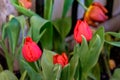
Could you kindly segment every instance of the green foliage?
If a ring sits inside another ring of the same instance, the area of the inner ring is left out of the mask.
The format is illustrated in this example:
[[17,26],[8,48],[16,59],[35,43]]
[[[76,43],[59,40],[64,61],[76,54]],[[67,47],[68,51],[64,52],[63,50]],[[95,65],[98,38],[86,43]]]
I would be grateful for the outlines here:
[[20,80],[25,80],[27,73],[26,69],[22,74],[20,78]]
[[104,30],[103,27],[99,28],[93,36],[92,40],[89,42],[89,46],[85,38],[84,37],[85,36],[81,36],[84,38],[81,40],[83,40],[81,46],[78,46],[77,49],[77,53],[79,56],[81,64],[82,72],[82,76],[83,78],[81,79],[86,79],[90,71],[95,65],[97,62],[99,58],[100,52],[103,46],[104,40]]
[[0,72],[4,71],[3,70],[1,63],[0,66]]
[[69,64],[65,66],[62,71],[61,75],[61,79],[59,80],[70,80],[70,65]]
[[26,70],[30,78],[30,80],[41,80],[41,76],[40,73],[36,72],[34,68],[25,61],[22,59],[20,61],[21,66]]
[[65,17],[68,11],[72,5],[72,4],[74,0],[64,0],[64,4],[63,8],[62,17]]
[[14,54],[16,52],[14,52],[17,45],[18,39],[19,39],[20,29],[21,29],[20,24],[17,19],[13,18],[11,18],[13,19],[9,21],[11,22],[8,22],[6,30],[7,30],[7,35],[9,38],[9,40],[12,52]]
[[[104,27],[99,27],[95,33],[94,33],[92,38],[88,43],[84,36],[82,36],[82,43],[80,44],[75,45],[72,54],[68,53],[66,54],[70,57],[68,58],[69,63],[63,67],[59,64],[53,64],[53,56],[58,53],[67,52],[65,39],[69,32],[71,28],[72,20],[71,22],[71,17],[66,17],[68,11],[73,3],[74,0],[64,0],[63,10],[62,13],[62,17],[58,19],[52,20],[52,17],[54,0],[44,0],[44,18],[41,17],[32,11],[27,9],[26,9],[18,4],[18,0],[11,0],[11,2],[17,10],[19,12],[23,14],[22,16],[18,16],[13,18],[2,26],[2,40],[0,40],[0,45],[2,48],[5,54],[6,62],[7,60],[8,68],[10,70],[3,70],[0,64],[0,80],[18,80],[15,75],[11,72],[9,71],[13,71],[13,63],[15,58],[19,59],[21,76],[20,80],[27,80],[25,79],[34,80],[87,80],[91,79],[96,80],[100,80],[100,67],[97,62],[98,62],[99,57],[105,42],[111,45],[120,47],[120,42],[112,40],[110,41],[106,39],[104,39],[105,37]],[[22,46],[24,42],[24,38],[26,35],[32,37],[33,41],[37,43],[41,42],[43,50],[43,51],[41,59],[40,59],[34,63],[29,63],[24,60],[21,54],[22,48]],[[120,78],[118,74],[120,73],[120,69],[116,69],[113,75],[110,80],[119,80]],[[77,0],[81,5],[85,9],[87,10],[86,6],[89,7],[89,5],[94,1],[92,0],[85,0],[85,5],[81,3],[81,0]],[[110,32],[108,32],[105,34],[114,36],[116,38],[120,38],[120,33]],[[4,41],[8,39],[10,47],[10,49],[9,50]],[[25,29],[27,26],[28,34],[27,32],[25,36]],[[22,39],[19,40],[19,35],[22,35]],[[22,41],[18,43],[18,41]],[[20,32],[21,29],[21,34]]]
[[75,50],[74,49],[74,54],[70,61],[70,77],[69,75],[70,79],[68,80],[73,80],[74,78],[75,72],[77,71],[77,67],[79,64],[79,59],[78,55],[77,55]]
[[[43,74],[43,80],[59,80],[61,72],[61,66],[59,65],[55,65],[54,67],[53,60],[53,56],[55,53],[51,51],[47,50],[44,50],[43,53],[41,61],[41,63],[40,63],[42,68]],[[52,77],[51,78],[51,76],[52,76]]]
[[69,17],[65,17],[67,18],[63,18],[55,20],[52,22],[54,26],[55,30],[54,28],[54,40],[53,44],[54,42],[54,47],[55,51],[59,52],[60,54],[61,52],[66,50],[65,47],[66,46],[65,41],[64,41],[69,32],[71,28],[71,18]]
[[120,75],[119,77],[120,72],[120,68],[116,68],[118,69],[115,69],[114,73],[111,79],[109,80],[120,80]]
[[106,39],[105,42],[111,45],[115,46],[120,47],[120,42],[118,40],[120,39],[120,32],[116,33],[118,32],[106,32],[106,35],[109,35],[115,37],[117,39],[119,39],[115,41],[116,40],[111,40],[111,41]]
[[85,5],[88,7],[92,4],[93,0],[85,0]]
[[64,18],[58,19],[53,21],[53,24],[55,28],[58,32],[62,39],[64,40],[67,35],[69,32],[71,28],[71,18],[69,17]]
[[5,70],[1,72],[0,75],[0,80],[18,80],[16,76],[11,72],[7,70]]
[[52,17],[53,7],[54,0],[44,0],[44,18],[50,20],[51,20]]
[[40,41],[42,45],[42,47],[46,48],[47,49],[52,49],[52,37],[53,39],[52,35],[53,37],[53,32],[51,23],[49,21],[42,18],[38,16],[32,16],[30,19],[30,26],[31,26],[29,30],[28,35],[32,37],[33,41],[35,41],[37,43]]
[[10,0],[12,4],[17,10],[18,11],[23,14],[29,17],[33,16],[34,15],[38,15],[32,11],[27,9],[23,7],[18,4],[18,0]]

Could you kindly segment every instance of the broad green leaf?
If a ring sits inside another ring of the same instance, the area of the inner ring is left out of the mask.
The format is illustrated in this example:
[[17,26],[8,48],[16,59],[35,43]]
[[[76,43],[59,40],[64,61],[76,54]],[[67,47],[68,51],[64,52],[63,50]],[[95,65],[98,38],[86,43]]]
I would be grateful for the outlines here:
[[46,48],[47,49],[52,49],[52,45],[53,41],[52,42],[53,38],[53,29],[52,25],[49,21],[42,18],[38,16],[32,16],[30,20],[31,28],[31,34],[30,34],[32,38],[36,43],[37,41],[38,43],[39,39],[42,45],[42,47]]
[[59,80],[70,80],[70,64],[69,64],[65,66],[62,71],[61,75],[61,79]]
[[72,5],[72,4],[74,0],[64,0],[64,4],[62,13],[62,17],[65,17],[68,11]]
[[88,7],[92,4],[93,0],[85,0],[85,5]]
[[20,78],[20,80],[25,80],[26,74],[27,76],[27,71],[25,70],[22,74]]
[[0,80],[18,80],[16,76],[11,72],[7,70],[5,70],[1,72],[0,75]]
[[[20,44],[23,44],[24,42],[24,37],[26,32],[24,31],[26,31],[26,27],[24,26],[27,26],[25,17],[23,15],[21,16],[15,17],[19,22],[21,26],[21,30],[22,30],[20,33]],[[21,32],[22,32],[22,33],[21,34]]]
[[52,73],[53,80],[60,80],[62,68],[61,65],[57,64],[56,64],[53,69],[53,75]]
[[100,80],[101,73],[100,72],[100,67],[98,63],[97,63],[94,68],[93,68],[89,74],[89,77],[93,80]]
[[19,22],[21,25],[22,32],[23,30],[24,32],[24,28],[26,24],[26,20],[24,16],[23,15],[21,16],[15,17]]
[[120,47],[120,42],[116,42],[108,41],[104,41],[107,43],[114,46]]
[[84,78],[84,77],[82,73],[82,69],[80,60],[79,58],[77,68],[74,76],[74,80],[86,80],[82,78]]
[[109,80],[120,80],[120,68],[119,68],[115,69],[115,70],[111,79]]
[[25,61],[22,59],[20,61],[21,66],[26,70],[30,78],[30,80],[41,80],[41,76],[39,72],[38,74],[33,68],[34,67],[30,67],[32,66],[30,65]]
[[52,30],[54,31],[53,36],[53,47],[54,51],[58,52],[56,53],[61,53],[67,49],[65,49],[66,45],[64,39],[63,41],[59,34],[56,30],[57,29]]
[[53,80],[53,76],[52,78],[53,74],[54,65],[53,62],[53,56],[55,53],[51,51],[47,50],[44,50],[43,53],[41,60],[41,64],[40,62],[42,68],[43,78],[43,80]]
[[13,54],[15,53],[15,48],[16,48],[19,37],[21,26],[18,20],[14,18],[13,18],[6,24],[7,26],[7,35],[9,39],[10,46]]
[[74,53],[74,54],[71,60],[70,61],[70,78],[68,79],[73,80],[74,78],[75,72],[77,71],[78,61],[79,63],[79,58],[77,54],[75,54],[76,50]]
[[13,54],[9,54],[8,49],[7,49],[3,40],[0,40],[0,45],[2,48],[5,54],[5,58],[7,63],[8,69],[11,71],[13,71],[13,64],[14,60],[12,59],[14,59],[12,55]]
[[120,38],[120,33],[112,32],[107,32],[105,33],[113,36],[117,38]]
[[44,18],[50,20],[51,20],[52,17],[53,7],[54,0],[44,0]]
[[53,20],[53,24],[55,28],[58,32],[62,38],[63,39],[66,37],[69,32],[71,28],[71,18],[69,17],[65,18],[58,19],[54,21]]
[[37,14],[30,10],[23,7],[19,5],[18,4],[18,0],[10,0],[12,4],[17,10],[19,12],[29,17],[34,16],[32,15],[37,15]]
[[84,36],[82,34],[82,42],[80,47],[78,47],[78,52],[77,52],[80,58],[82,68],[83,67],[85,66],[83,66],[86,60],[86,57],[88,53],[87,54],[89,47],[88,49],[88,44]]
[[7,36],[7,32],[6,28],[7,30],[7,26],[8,25],[4,24],[2,26],[2,40],[6,40],[5,39]]
[[105,40],[104,41],[105,34],[104,27],[102,25],[101,28],[100,26],[94,34],[92,38],[92,40],[90,40],[90,44],[91,46],[94,41],[94,38],[97,38],[94,36],[99,35],[100,38],[102,43],[101,45],[103,45]]
[[87,72],[94,67],[97,62],[99,58],[100,52],[101,46],[102,48],[101,44],[101,40],[99,36],[100,35],[96,35],[96,38],[95,38],[93,43],[92,44],[89,48],[89,49],[85,58],[86,60],[83,67],[83,71],[86,73]]

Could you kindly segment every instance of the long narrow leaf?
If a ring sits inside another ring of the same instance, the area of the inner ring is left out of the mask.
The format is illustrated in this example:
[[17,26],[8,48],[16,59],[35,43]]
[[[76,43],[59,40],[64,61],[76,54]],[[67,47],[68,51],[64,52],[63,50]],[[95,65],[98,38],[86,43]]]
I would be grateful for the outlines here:
[[50,20],[51,20],[52,17],[53,7],[54,0],[44,0],[44,18]]

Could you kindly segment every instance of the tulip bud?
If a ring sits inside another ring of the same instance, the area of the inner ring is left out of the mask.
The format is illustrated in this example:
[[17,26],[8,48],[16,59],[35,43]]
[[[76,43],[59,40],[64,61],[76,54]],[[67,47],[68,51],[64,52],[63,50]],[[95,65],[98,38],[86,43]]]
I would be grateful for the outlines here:
[[109,62],[109,67],[112,71],[116,66],[116,64],[114,60],[112,59],[110,59]]
[[109,17],[105,15],[108,11],[107,10],[103,5],[97,2],[93,2],[95,3],[91,4],[87,11],[85,12],[84,21],[85,19],[87,23],[92,26],[97,26],[96,22],[97,23],[100,23],[106,21],[108,18]]
[[20,5],[25,8],[28,9],[30,9],[32,7],[32,3],[31,0],[19,0],[19,5]]
[[68,58],[66,54],[67,53],[62,53],[62,55],[57,54],[53,56],[53,63],[55,64],[59,64],[63,67],[68,64]]
[[40,48],[38,47],[36,43],[32,41],[33,40],[29,37],[26,37],[25,40],[24,44],[22,48],[22,54],[26,61],[30,62],[34,62],[40,58],[42,54],[42,52]]
[[75,38],[76,42],[81,43],[82,41],[82,34],[86,39],[87,41],[91,40],[92,36],[92,32],[90,28],[86,22],[87,21],[84,21],[78,20],[74,30],[74,40]]

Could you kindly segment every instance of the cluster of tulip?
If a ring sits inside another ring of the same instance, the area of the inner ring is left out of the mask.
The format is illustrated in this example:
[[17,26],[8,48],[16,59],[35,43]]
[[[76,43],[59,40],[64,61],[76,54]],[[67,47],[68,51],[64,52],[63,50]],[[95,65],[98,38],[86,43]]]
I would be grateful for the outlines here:
[[[82,36],[84,36],[88,42],[89,41],[92,39],[92,31],[90,27],[89,26],[89,25],[96,26],[98,26],[94,23],[99,22],[97,23],[103,22],[109,18],[105,15],[107,12],[106,8],[103,7],[100,3],[96,2],[94,2],[94,3],[90,5],[90,6],[86,12],[84,17],[84,21],[78,20],[75,27],[74,32],[74,38],[77,43],[82,43]],[[42,51],[37,45],[30,37],[26,37],[25,40],[22,50],[23,56],[26,60],[26,61],[30,62],[34,62],[39,59],[42,55]],[[68,59],[66,55],[66,53],[62,53],[62,55],[54,55],[53,59],[53,63],[55,64],[57,63],[62,65],[63,68],[67,63],[68,65]],[[19,4],[24,7],[28,9],[31,8],[32,5],[31,0],[19,0]]]

